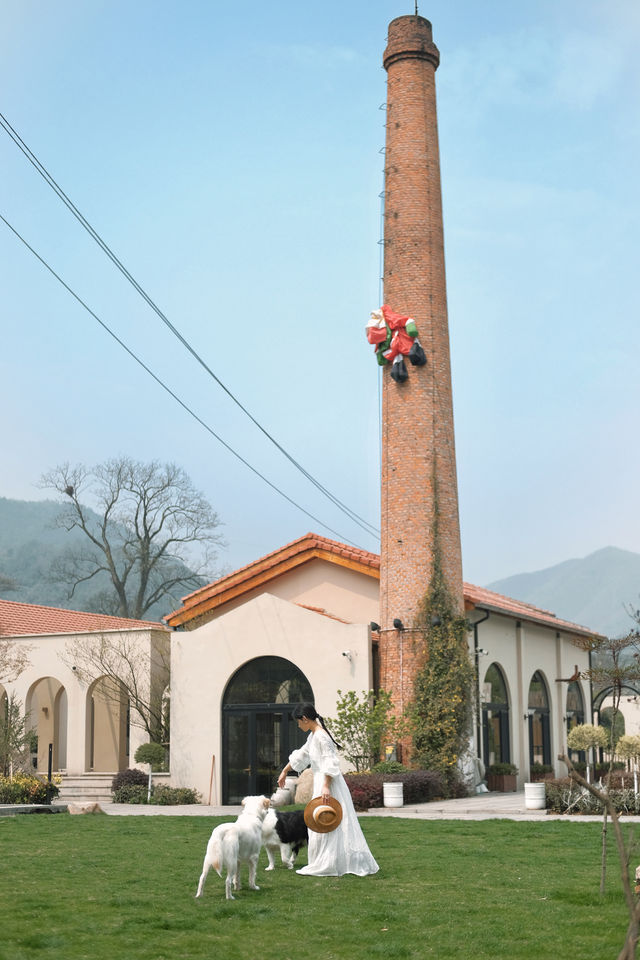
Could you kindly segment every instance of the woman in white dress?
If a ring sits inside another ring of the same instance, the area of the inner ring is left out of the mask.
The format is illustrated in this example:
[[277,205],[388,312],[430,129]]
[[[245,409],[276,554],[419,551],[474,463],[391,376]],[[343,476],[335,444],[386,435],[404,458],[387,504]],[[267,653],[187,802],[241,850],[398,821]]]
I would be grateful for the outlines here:
[[306,744],[293,752],[278,779],[279,786],[284,786],[286,776],[291,769],[300,772],[310,765],[313,773],[313,797],[321,796],[325,802],[329,796],[333,797],[340,803],[343,813],[341,822],[335,830],[323,834],[309,830],[308,855],[308,865],[296,871],[301,875],[324,876],[339,876],[349,873],[363,876],[376,873],[379,868],[368,847],[360,826],[347,785],[339,768],[338,745],[327,729],[322,718],[311,704],[300,704],[293,712],[300,729],[309,732]]

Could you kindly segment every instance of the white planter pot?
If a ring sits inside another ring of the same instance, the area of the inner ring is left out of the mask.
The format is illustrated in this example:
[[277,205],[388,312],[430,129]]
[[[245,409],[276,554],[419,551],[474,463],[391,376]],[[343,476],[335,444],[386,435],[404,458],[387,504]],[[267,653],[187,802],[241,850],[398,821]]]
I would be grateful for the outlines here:
[[545,809],[546,805],[545,782],[528,783],[524,783],[525,797],[525,809]]
[[393,782],[391,783],[383,783],[383,801],[385,807],[403,807],[403,782]]

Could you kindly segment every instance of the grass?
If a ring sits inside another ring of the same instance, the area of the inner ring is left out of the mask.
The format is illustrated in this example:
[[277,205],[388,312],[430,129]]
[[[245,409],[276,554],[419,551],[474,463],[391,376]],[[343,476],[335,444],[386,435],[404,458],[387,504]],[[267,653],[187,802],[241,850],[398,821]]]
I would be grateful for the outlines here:
[[59,815],[0,818],[0,960],[211,960],[350,960],[436,957],[440,960],[544,960],[576,955],[582,959],[614,957],[623,943],[627,916],[620,889],[619,865],[612,849],[605,897],[599,898],[600,825],[592,823],[486,821],[482,822],[428,821],[367,817],[360,821],[381,869],[375,877],[311,878],[281,868],[265,874],[266,854],[261,855],[258,892],[242,889],[234,902],[224,900],[224,884],[212,870],[201,901],[193,899],[208,837],[215,821],[199,817],[143,817],[73,816]]

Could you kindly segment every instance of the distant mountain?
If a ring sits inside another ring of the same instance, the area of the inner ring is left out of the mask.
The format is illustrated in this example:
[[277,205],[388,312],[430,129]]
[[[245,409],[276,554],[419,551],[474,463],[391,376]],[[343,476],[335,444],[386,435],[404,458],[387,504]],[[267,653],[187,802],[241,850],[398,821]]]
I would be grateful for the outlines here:
[[[66,585],[49,580],[51,563],[71,546],[86,545],[86,537],[78,530],[69,531],[55,526],[55,519],[61,511],[60,504],[51,500],[33,502],[0,498],[0,596],[4,599],[81,610],[95,610],[95,595],[112,588],[110,580],[106,574],[97,575],[90,583],[79,585],[72,600],[68,599]],[[145,615],[145,619],[158,620],[177,606],[179,598],[159,600]]]
[[488,584],[488,588],[511,597],[538,605],[553,612],[559,617],[589,627],[609,637],[625,635],[634,625],[624,607],[640,608],[640,554],[613,547],[605,547],[581,559],[572,559],[540,571],[519,574]]

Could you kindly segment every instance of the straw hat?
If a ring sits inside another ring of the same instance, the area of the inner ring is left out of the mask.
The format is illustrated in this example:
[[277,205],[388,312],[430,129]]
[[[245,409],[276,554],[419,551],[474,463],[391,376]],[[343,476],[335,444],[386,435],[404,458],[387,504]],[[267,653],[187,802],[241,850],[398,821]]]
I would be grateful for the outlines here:
[[327,833],[332,831],[338,827],[342,819],[342,808],[339,802],[335,798],[331,797],[325,802],[321,797],[316,797],[309,802],[304,811],[304,819],[308,828],[317,833]]

